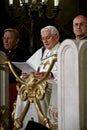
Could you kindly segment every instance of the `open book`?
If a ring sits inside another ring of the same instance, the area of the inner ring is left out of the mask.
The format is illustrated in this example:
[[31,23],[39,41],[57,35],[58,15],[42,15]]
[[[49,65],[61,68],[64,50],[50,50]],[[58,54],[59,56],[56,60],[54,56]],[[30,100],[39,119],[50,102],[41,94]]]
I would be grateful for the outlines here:
[[33,65],[30,65],[25,62],[12,62],[12,64],[16,66],[16,67],[25,73],[29,73],[28,74],[31,72],[35,72],[35,69],[31,66]]

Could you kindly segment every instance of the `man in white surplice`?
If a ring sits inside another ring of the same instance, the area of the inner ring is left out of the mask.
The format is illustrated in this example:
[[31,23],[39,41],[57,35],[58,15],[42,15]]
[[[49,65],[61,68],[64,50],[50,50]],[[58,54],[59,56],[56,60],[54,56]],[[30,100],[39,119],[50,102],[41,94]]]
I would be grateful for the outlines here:
[[[52,57],[51,56],[58,53],[58,49],[60,44],[59,41],[59,33],[57,29],[53,26],[49,26],[51,25],[47,26],[42,29],[41,30],[41,35],[42,41],[44,46],[38,50],[26,61],[28,64],[32,64],[33,68],[36,70],[35,75],[39,78],[41,78],[48,69],[51,63],[52,59]],[[40,101],[40,105],[41,109],[45,116],[47,116],[52,124],[56,124],[58,116],[57,113],[57,73],[58,75],[57,68],[58,70],[57,62],[56,62],[53,67],[50,74],[49,75],[47,79],[48,85],[47,91],[43,100]],[[31,120],[32,116],[34,119],[34,121],[39,122],[39,120],[37,112],[35,107],[33,103],[32,102],[27,113],[24,119],[23,124],[23,128],[20,129],[23,130],[24,130],[29,120]],[[15,115],[15,119],[19,117],[25,106],[26,102],[21,101],[20,96],[19,94],[17,97],[17,102]],[[27,77],[27,74],[23,73],[23,76],[26,77]],[[43,60],[44,59],[46,60]]]

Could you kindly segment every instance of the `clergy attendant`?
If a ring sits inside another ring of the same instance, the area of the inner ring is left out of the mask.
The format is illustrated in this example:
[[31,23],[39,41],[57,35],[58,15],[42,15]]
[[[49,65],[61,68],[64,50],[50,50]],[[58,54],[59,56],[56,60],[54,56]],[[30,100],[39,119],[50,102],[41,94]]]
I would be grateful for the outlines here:
[[[32,64],[34,68],[36,71],[35,73],[36,77],[40,79],[47,71],[51,63],[53,57],[52,57],[53,55],[58,53],[60,43],[59,40],[59,33],[57,29],[53,26],[50,26],[50,25],[41,29],[41,35],[42,41],[44,46],[38,50],[26,61],[28,64]],[[48,77],[47,76],[48,87],[46,91],[46,92],[45,96],[43,100],[41,100],[39,104],[42,111],[45,116],[48,117],[53,128],[58,128],[53,126],[57,125],[58,114],[57,111],[57,72],[57,62],[55,62],[55,63]],[[28,111],[24,119],[23,124],[23,128],[22,126],[21,130],[24,130],[26,127],[29,120],[33,117],[34,121],[39,122],[40,122],[38,116],[36,109],[33,103],[31,103]],[[18,95],[17,100],[16,110],[15,114],[15,118],[18,118],[23,110],[26,103],[22,101],[21,102],[20,95]],[[30,75],[28,74],[24,73],[22,74],[23,78],[26,78]]]
[[83,15],[80,15],[76,16],[73,20],[73,31],[75,35],[76,40],[78,40],[87,39],[87,17]]
[[[6,55],[9,61],[10,60],[11,62],[15,61],[13,62],[21,62],[26,61],[29,56],[28,51],[27,53],[26,49],[20,47],[19,45],[20,39],[20,35],[18,30],[13,28],[8,28],[4,30],[3,35],[3,46],[2,51],[5,52]],[[13,123],[11,118],[11,114],[13,110],[13,104],[15,101],[17,96],[16,83],[16,79],[12,72],[10,70],[9,72],[9,129],[13,130],[12,129],[13,127]],[[14,66],[14,68],[18,75],[21,75],[21,71],[17,68]]]

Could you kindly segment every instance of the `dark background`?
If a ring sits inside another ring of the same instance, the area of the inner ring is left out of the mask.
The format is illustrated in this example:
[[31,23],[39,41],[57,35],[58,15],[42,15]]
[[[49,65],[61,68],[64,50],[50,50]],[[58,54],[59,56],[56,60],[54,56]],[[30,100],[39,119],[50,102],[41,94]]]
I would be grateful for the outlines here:
[[[57,13],[56,17],[52,18],[50,18],[54,15],[52,10],[53,6],[53,0],[50,0],[48,3],[47,9],[45,15],[41,16],[43,17],[38,17],[37,15],[34,17],[33,18],[27,15],[26,12],[19,10],[16,9],[15,13],[12,9],[9,8],[9,2],[6,0],[0,0],[0,47],[2,47],[2,42],[3,30],[7,28],[12,27],[18,29],[20,33],[20,43],[19,45],[24,48],[25,48],[29,51],[30,55],[29,56],[33,54],[36,50],[42,46],[42,43],[40,39],[40,29],[45,26],[48,25],[52,25],[56,26],[59,30],[61,36],[60,38],[60,42],[67,38],[74,38],[74,35],[72,29],[72,21],[75,16],[79,14],[82,14],[87,15],[87,11],[86,0],[60,0],[60,1],[59,5],[61,9]],[[17,4],[16,1],[18,0],[15,0],[15,5]]]

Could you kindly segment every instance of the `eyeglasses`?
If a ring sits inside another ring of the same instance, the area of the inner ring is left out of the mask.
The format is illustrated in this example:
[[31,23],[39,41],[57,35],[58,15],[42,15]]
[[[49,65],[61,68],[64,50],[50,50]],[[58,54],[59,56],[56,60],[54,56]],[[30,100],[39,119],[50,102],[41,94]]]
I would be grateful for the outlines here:
[[76,27],[79,26],[85,26],[83,25],[87,24],[87,22],[81,22],[79,23],[75,23],[72,25]]
[[43,37],[40,39],[44,42],[45,41],[48,41],[52,39],[53,35],[48,35],[50,36]]

